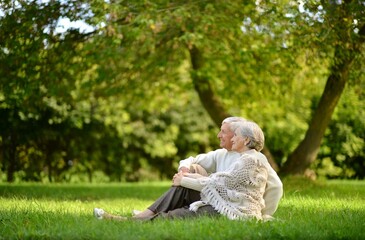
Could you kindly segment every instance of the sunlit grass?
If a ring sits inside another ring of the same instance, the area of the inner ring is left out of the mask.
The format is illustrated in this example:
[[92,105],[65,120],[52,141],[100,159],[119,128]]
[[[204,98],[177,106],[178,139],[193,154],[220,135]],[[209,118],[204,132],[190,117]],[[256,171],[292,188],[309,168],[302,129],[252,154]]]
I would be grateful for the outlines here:
[[365,238],[365,181],[324,181],[315,183],[301,179],[285,179],[284,184],[285,194],[275,215],[276,221],[263,223],[254,221],[245,222],[228,220],[224,218],[211,219],[207,218],[167,221],[157,221],[144,223],[136,222],[123,222],[101,221],[94,219],[92,212],[94,207],[100,207],[117,214],[130,216],[133,209],[143,209],[147,207],[169,187],[169,182],[158,183],[116,184],[96,184],[92,185],[82,184],[15,184],[0,184],[0,239],[360,239]]

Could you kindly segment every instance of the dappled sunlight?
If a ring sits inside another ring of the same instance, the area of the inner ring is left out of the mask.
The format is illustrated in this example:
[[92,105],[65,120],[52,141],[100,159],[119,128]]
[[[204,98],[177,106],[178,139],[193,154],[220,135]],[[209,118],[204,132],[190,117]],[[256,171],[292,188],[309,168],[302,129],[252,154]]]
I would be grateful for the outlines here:
[[2,219],[5,216],[13,216],[11,217],[33,215],[41,216],[45,214],[52,214],[60,216],[69,215],[75,217],[79,217],[86,216],[93,217],[93,209],[96,207],[102,208],[111,213],[129,216],[131,215],[133,209],[144,209],[149,206],[152,202],[135,198],[131,198],[119,200],[115,199],[111,200],[94,201],[84,202],[76,200],[74,201],[69,201],[42,199],[33,199],[7,198],[8,199],[0,198],[3,210],[1,212]]
[[297,209],[301,211],[311,211],[309,210],[318,211],[337,211],[347,209],[357,211],[361,211],[365,205],[365,199],[358,197],[350,197],[347,199],[339,199],[335,197],[327,197],[315,198],[308,196],[290,196],[292,197],[287,197],[283,199],[280,203],[279,208],[286,208]]
[[48,184],[32,183],[10,184],[0,184],[0,197],[5,198],[36,199],[46,199],[69,200],[81,201],[83,202],[110,199],[123,199],[134,198],[148,200],[153,200],[168,189],[170,183],[164,182],[154,182],[150,183],[121,183],[99,184]]
[[347,180],[325,180],[313,181],[308,179],[298,178],[284,178],[283,182],[285,193],[285,198],[294,196],[298,197],[302,196],[307,198],[309,197],[315,199],[327,198],[332,199],[334,198],[339,199],[350,199],[354,198],[365,199],[365,181]]

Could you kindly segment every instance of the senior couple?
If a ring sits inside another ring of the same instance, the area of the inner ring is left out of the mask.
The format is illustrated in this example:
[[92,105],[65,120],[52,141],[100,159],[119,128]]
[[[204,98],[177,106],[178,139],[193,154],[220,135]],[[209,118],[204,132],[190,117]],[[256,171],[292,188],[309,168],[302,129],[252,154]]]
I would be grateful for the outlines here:
[[220,131],[217,136],[220,141],[220,149],[181,160],[178,169],[178,173],[174,174],[172,187],[144,211],[134,211],[134,217],[125,217],[110,214],[99,208],[94,208],[94,214],[97,219],[130,220],[151,220],[159,218],[171,219],[178,218],[185,218],[201,216],[217,216],[222,215],[233,220],[255,219],[260,220],[272,220],[283,193],[283,185],[275,170],[271,167],[266,157],[260,152],[264,145],[264,135],[260,127],[254,122],[238,117],[230,117],[223,120]]

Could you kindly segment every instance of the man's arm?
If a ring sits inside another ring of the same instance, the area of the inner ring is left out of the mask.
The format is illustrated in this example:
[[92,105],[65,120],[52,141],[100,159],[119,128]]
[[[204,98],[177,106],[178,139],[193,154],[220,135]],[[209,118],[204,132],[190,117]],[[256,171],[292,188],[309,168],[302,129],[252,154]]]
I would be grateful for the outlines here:
[[209,152],[204,154],[200,154],[195,157],[190,157],[186,159],[180,161],[179,164],[178,171],[189,171],[192,164],[197,164],[204,168],[208,173],[215,172],[216,170],[216,162],[219,154],[226,152],[226,150],[224,149],[217,149],[219,150],[211,151]]

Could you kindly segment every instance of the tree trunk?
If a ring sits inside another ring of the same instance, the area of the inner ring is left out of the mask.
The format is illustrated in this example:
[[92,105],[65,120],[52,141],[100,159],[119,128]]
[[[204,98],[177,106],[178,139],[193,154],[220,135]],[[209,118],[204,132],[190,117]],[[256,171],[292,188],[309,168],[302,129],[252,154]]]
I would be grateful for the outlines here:
[[[226,110],[223,105],[219,99],[214,93],[209,81],[206,76],[199,74],[198,71],[204,66],[204,61],[201,52],[194,45],[190,51],[191,63],[193,68],[192,79],[195,89],[203,106],[206,110],[211,118],[218,127],[220,127],[223,120],[227,117],[231,116]],[[277,171],[279,170],[278,166],[275,161],[268,148],[265,146],[262,152],[267,158],[272,167]]]
[[[359,38],[352,38],[353,34],[352,15],[353,13],[349,5],[353,1],[345,1],[345,3],[337,6],[336,5],[338,12],[332,12],[333,17],[341,19],[338,26],[333,29],[338,32],[337,33],[340,42],[336,46],[331,73],[327,80],[325,88],[304,139],[303,140],[288,158],[284,165],[280,170],[280,174],[285,175],[303,175],[305,171],[316,159],[324,133],[331,119],[332,115],[339,100],[349,79],[349,74],[352,63],[357,55],[361,54],[361,46],[365,41],[365,25],[361,25],[358,34]],[[360,3],[355,3],[355,7],[362,7]],[[351,19],[347,21],[343,21],[343,19]]]
[[330,75],[326,83],[326,85],[317,108],[307,131],[305,137],[292,154],[290,154],[284,165],[280,170],[280,174],[287,175],[289,174],[294,175],[303,175],[305,171],[311,164],[316,159],[324,133],[330,121],[336,106],[342,94],[349,77],[349,72],[354,56],[341,46],[337,46],[335,51],[334,64]]
[[214,93],[209,81],[206,76],[205,76],[197,72],[203,68],[204,62],[201,52],[194,45],[190,51],[191,63],[193,68],[192,79],[195,89],[199,97],[202,104],[216,125],[220,127],[222,122],[225,118],[231,116],[226,110],[223,105]]
[[16,171],[17,167],[17,161],[16,150],[17,146],[15,134],[10,134],[8,141],[8,146],[6,147],[4,147],[4,160],[8,162],[7,171],[7,182],[12,183],[10,182],[14,182],[14,175]]

